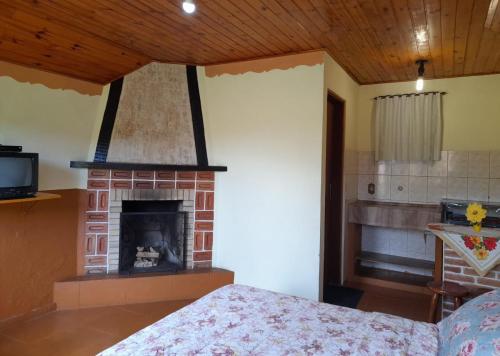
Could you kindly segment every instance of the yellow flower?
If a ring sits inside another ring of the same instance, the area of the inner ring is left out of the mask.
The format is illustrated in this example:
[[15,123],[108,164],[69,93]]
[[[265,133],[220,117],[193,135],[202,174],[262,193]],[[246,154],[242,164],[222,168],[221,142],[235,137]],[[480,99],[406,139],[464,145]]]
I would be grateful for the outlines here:
[[486,249],[482,248],[478,250],[473,251],[477,259],[482,260],[486,259],[488,257],[489,253]]
[[473,245],[477,245],[481,243],[482,241],[481,237],[475,236],[470,236],[470,240],[475,244]]
[[474,224],[475,223],[479,223],[486,217],[486,213],[487,213],[486,209],[483,209],[481,204],[476,203],[472,203],[468,205],[466,212],[466,216],[468,221]]

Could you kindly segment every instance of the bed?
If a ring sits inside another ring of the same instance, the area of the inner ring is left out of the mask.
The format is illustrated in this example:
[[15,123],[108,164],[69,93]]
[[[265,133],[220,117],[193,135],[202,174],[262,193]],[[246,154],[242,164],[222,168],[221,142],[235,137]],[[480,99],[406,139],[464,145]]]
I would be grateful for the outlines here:
[[423,323],[381,313],[368,313],[353,309],[331,305],[241,285],[228,285],[209,294],[195,302],[149,326],[101,353],[102,356],[113,355],[427,355],[436,355],[438,350],[438,327],[433,324]]

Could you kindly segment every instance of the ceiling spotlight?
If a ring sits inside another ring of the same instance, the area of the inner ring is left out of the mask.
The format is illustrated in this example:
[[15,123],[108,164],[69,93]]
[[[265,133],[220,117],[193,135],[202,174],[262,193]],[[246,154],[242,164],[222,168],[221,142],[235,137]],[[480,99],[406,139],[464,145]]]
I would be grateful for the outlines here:
[[418,66],[418,77],[416,83],[416,90],[418,91],[422,91],[424,87],[424,82],[425,64],[429,61],[425,60],[417,60],[416,63]]
[[418,41],[420,43],[426,42],[427,40],[427,34],[426,30],[421,30],[416,33],[417,42]]
[[189,14],[190,14],[194,13],[196,9],[196,5],[195,5],[193,0],[184,0],[182,4],[182,7],[184,11],[185,12]]

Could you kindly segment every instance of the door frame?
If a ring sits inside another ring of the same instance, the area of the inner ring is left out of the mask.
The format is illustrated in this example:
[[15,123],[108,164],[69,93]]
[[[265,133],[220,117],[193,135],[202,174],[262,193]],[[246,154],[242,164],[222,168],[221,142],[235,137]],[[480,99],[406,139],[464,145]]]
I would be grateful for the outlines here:
[[346,100],[328,88],[326,93],[325,108],[325,116],[323,142],[323,168],[322,176],[323,186],[321,198],[322,210],[322,217],[321,226],[322,236],[320,265],[320,300],[323,300],[323,288],[326,282],[325,263],[327,240],[327,212],[332,210],[331,206],[327,206],[327,197],[330,192],[329,181],[329,171],[331,168],[331,160],[329,160],[330,134],[329,136],[330,119],[328,116],[328,104],[331,99],[342,104],[342,115],[340,124],[342,132],[341,137],[342,139],[340,157],[341,174],[340,175],[341,187],[339,191],[339,200],[340,216],[339,221],[341,222],[339,227],[340,231],[340,250],[338,254],[339,258],[340,278],[340,284],[344,283],[344,218],[345,214],[344,199],[344,172],[345,156]]

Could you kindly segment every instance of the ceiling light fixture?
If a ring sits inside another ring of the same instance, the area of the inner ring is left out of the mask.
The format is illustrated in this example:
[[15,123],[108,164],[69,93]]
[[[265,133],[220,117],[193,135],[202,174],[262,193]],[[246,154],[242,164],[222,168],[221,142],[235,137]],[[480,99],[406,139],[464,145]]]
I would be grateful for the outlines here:
[[429,61],[425,60],[421,59],[422,60],[417,60],[416,63],[418,66],[418,77],[416,83],[416,90],[418,91],[422,91],[424,87],[424,82],[425,64]]
[[419,43],[423,43],[427,41],[427,31],[425,30],[421,30],[416,33],[417,42],[418,41]]
[[182,7],[184,11],[185,12],[189,14],[190,14],[194,13],[196,9],[196,5],[195,5],[193,0],[184,0],[182,4]]

